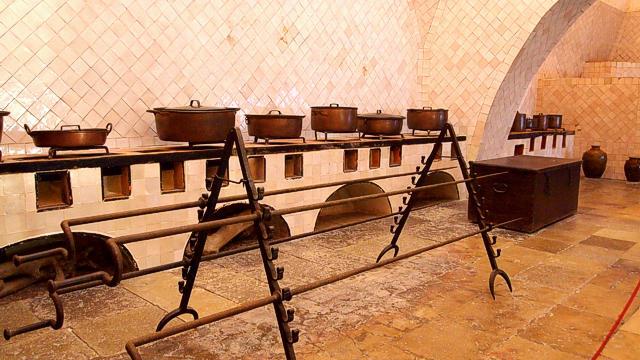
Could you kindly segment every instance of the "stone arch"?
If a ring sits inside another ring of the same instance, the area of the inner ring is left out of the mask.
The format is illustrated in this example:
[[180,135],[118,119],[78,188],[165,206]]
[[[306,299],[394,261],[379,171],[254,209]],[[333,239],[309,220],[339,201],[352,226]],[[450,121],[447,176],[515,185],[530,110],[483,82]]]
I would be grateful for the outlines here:
[[[323,229],[328,227],[391,213],[391,204],[388,197],[381,197],[376,199],[367,200],[321,209],[316,217],[315,226],[315,230]],[[333,192],[325,201],[330,201],[371,194],[380,194],[385,192],[380,186],[372,182],[359,182],[359,183],[344,185]]]
[[477,154],[471,154],[470,158],[485,159],[499,156],[509,133],[513,116],[518,108],[531,82],[552,50],[580,17],[598,1],[595,0],[559,0],[544,14],[519,51],[501,82],[495,95],[487,94],[486,103],[493,97],[487,118],[484,122],[479,121],[471,138],[471,146],[478,147]]

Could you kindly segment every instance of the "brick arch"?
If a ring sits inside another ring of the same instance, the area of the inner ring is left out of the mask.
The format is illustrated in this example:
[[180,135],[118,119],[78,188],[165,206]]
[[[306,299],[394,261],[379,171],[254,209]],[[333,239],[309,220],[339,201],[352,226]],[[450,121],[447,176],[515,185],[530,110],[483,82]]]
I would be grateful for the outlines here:
[[477,124],[471,139],[471,144],[477,146],[477,154],[470,154],[470,158],[485,159],[499,156],[509,133],[513,117],[521,102],[531,82],[553,49],[574,24],[584,13],[599,1],[593,0],[560,0],[555,3],[542,17],[528,37],[511,64],[494,97],[490,92],[485,95],[485,104],[492,102],[485,122]]

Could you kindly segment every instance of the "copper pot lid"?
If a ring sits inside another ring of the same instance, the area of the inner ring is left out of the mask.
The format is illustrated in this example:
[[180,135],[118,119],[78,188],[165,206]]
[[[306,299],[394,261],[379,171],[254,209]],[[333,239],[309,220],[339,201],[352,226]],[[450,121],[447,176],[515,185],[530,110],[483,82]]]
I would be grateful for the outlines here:
[[237,108],[220,107],[204,106],[201,105],[199,100],[191,100],[189,106],[171,107],[162,107],[154,108],[153,111],[170,112],[192,113],[197,112],[212,112],[237,111],[241,109]]
[[360,118],[377,119],[392,119],[394,120],[399,119],[401,120],[406,118],[404,116],[391,114],[382,113],[382,110],[377,110],[376,113],[358,114],[359,119]]
[[265,118],[284,118],[301,119],[305,117],[305,115],[301,115],[283,114],[280,110],[274,109],[265,114],[246,114],[247,119],[248,118],[252,117]]
[[429,106],[425,106],[420,109],[421,108],[410,108],[406,110],[409,111],[414,111],[418,112],[427,111],[448,111],[447,109],[441,108],[437,108],[435,109]]
[[311,109],[348,109],[353,110],[353,109],[357,110],[357,107],[349,107],[341,106],[337,103],[331,103],[330,105],[326,106],[312,106]]

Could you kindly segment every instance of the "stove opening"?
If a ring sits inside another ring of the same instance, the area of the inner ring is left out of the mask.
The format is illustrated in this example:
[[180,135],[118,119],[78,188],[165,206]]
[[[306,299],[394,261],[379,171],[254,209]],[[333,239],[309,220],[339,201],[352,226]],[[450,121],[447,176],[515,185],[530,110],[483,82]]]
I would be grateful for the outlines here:
[[102,196],[104,201],[127,199],[131,194],[131,183],[130,166],[121,166],[119,167],[101,167],[102,189]]
[[181,192],[185,192],[185,184],[184,163],[179,161],[177,162],[160,162],[160,169],[161,191],[164,195],[166,193]]
[[42,211],[65,208],[71,206],[73,202],[69,171],[53,171],[51,172],[41,172],[35,174],[36,194],[36,207],[38,211]]
[[[445,185],[431,189],[416,193],[417,199],[416,206],[422,206],[449,200],[459,200],[459,194],[457,186],[458,185],[453,184],[449,185]],[[418,186],[423,186],[455,181],[454,177],[448,173],[443,171],[437,171],[427,175],[423,181],[418,182]]]
[[[222,227],[209,233],[207,239],[204,254],[210,254],[256,244],[258,237],[253,222],[247,222],[245,223],[233,224]],[[242,215],[246,215],[251,213],[251,208],[249,204],[245,203],[234,203],[222,207],[216,210],[213,217],[215,219],[222,219]],[[280,215],[275,215],[267,225],[274,227],[273,232],[273,240],[290,236],[290,229],[285,219]],[[273,208],[267,205],[261,205],[263,209],[267,208],[273,210]]]
[[[0,249],[0,298],[15,293],[35,284],[40,284],[50,279],[62,279],[63,275],[69,277],[72,273],[73,269],[70,262],[60,257],[50,257],[22,264],[16,268],[12,260],[14,255],[25,255],[58,247],[66,247],[66,241],[63,233],[56,233],[27,239]],[[75,274],[80,275],[101,270],[110,272],[112,264],[108,249],[103,243],[110,237],[102,234],[87,232],[74,232],[77,250],[77,263],[75,269]],[[138,270],[138,266],[131,254],[125,246],[120,245],[124,260],[124,271],[128,272]]]
[[[391,206],[388,197],[379,198],[361,201],[325,208],[320,211],[315,224],[315,230],[324,229],[330,227],[391,213]],[[364,182],[354,184],[344,185],[328,197],[326,201],[330,201],[344,199],[358,196],[384,193],[383,189],[371,182]]]

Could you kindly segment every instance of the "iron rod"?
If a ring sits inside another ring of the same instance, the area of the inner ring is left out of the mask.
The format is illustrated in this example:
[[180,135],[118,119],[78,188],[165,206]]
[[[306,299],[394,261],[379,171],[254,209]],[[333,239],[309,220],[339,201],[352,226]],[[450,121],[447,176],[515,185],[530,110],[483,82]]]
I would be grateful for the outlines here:
[[[202,318],[168,328],[161,331],[139,337],[130,341],[126,345],[126,349],[128,353],[133,360],[141,360],[142,358],[137,349],[137,347],[169,337],[223,319],[270,304],[279,299],[279,294],[269,296],[245,303],[227,310],[206,316]],[[483,232],[489,231],[495,227],[503,226],[513,222],[521,220],[523,218],[517,218],[494,225],[490,225],[486,226],[481,229],[455,237],[451,239],[417,249],[377,263],[373,263],[310,283],[290,290],[294,296],[300,294],[310,291],[323,286],[343,280],[350,277],[412,257],[433,249],[465,239]]]
[[[112,238],[117,244],[124,244],[190,232],[197,232],[213,230],[222,226],[257,220],[257,214],[249,214],[229,218],[173,227],[146,232],[121,236]],[[443,186],[460,184],[477,179],[492,177],[507,174],[508,171],[479,176],[473,179],[466,179],[435,184],[393,191],[354,197],[343,199],[305,205],[279,210],[271,211],[272,215],[283,215],[325,208],[354,202],[410,193],[416,193]]]
[[[288,242],[302,238],[329,232],[378,220],[402,214],[401,211],[391,213],[387,214],[347,223],[333,226],[323,229],[316,230],[273,240],[270,244],[274,245]],[[128,272],[123,274],[122,280],[131,279],[150,274],[180,267],[187,263],[183,260],[150,267],[145,269]],[[248,245],[248,246],[202,256],[201,261],[208,261],[258,249],[258,245]],[[98,286],[105,284],[100,280],[94,280],[84,283],[62,287],[57,291],[61,295]],[[421,210],[439,205],[449,201],[443,201],[414,208],[412,211],[416,211]]]
[[190,330],[217,321],[248,311],[271,304],[280,298],[280,294],[273,294],[273,295],[265,297],[216,313],[185,323],[166,328],[160,331],[136,338],[128,342],[125,347],[131,358],[135,360],[141,360],[142,358],[136,347],[146,344]]
[[[196,207],[201,205],[203,201],[198,200],[181,203],[165,205],[148,208],[130,210],[71,219],[64,221],[70,226],[86,224],[120,219],[137,216],[147,215]],[[322,188],[356,183],[361,182],[378,180],[419,174],[421,172],[413,171],[403,173],[382,175],[363,178],[310,185],[289,188],[269,191],[265,191],[264,196],[271,196]],[[243,200],[247,199],[245,194],[222,197],[218,200],[218,203],[224,203]],[[436,169],[429,171],[431,172],[455,169],[457,167],[446,167],[444,168]]]
[[411,251],[379,262],[370,264],[323,279],[292,289],[292,294],[295,296],[332,283],[345,279],[370,270],[388,265],[395,262],[412,257],[419,254],[474,236],[491,230],[496,227],[503,226],[513,222],[520,220],[524,218],[517,218],[494,225],[490,225],[486,226],[481,229],[468,233],[440,242]]

